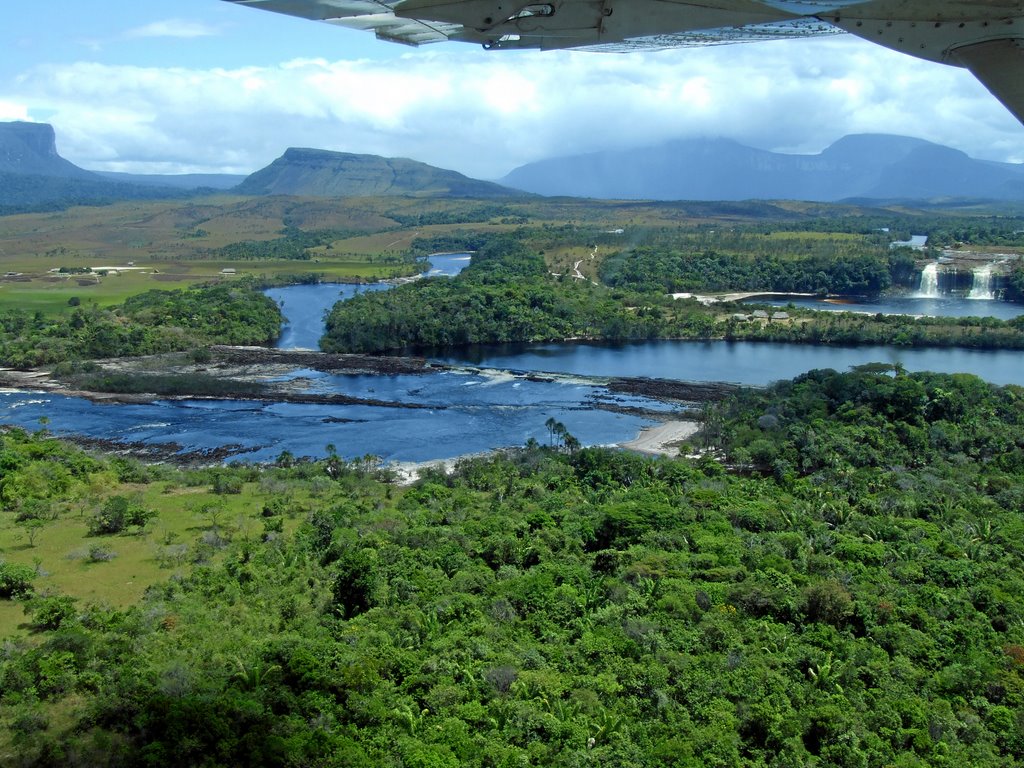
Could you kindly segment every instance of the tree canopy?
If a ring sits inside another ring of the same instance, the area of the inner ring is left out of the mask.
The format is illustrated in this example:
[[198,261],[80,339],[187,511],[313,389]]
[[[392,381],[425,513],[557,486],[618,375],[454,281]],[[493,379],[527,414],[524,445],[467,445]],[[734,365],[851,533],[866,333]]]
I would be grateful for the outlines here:
[[[372,470],[339,467],[336,459],[261,469],[228,466],[216,473],[277,488],[304,482],[320,489],[300,511],[275,490],[258,515],[269,516],[263,536],[234,532],[215,520],[223,556],[196,560],[128,610],[105,609],[40,591],[41,578],[9,564],[0,569],[0,586],[29,610],[32,634],[8,643],[0,662],[0,720],[10,735],[2,758],[9,765],[642,766],[1014,766],[1024,758],[1024,537],[1020,517],[1024,495],[1024,390],[989,385],[970,375],[907,374],[880,366],[848,373],[817,371],[765,391],[745,392],[706,413],[699,460],[657,460],[596,448],[568,451],[539,446],[462,463],[451,476],[434,472],[407,489],[376,479]],[[6,478],[30,478],[39,463],[62,467],[71,486],[111,467],[43,437],[9,432],[0,455]]]

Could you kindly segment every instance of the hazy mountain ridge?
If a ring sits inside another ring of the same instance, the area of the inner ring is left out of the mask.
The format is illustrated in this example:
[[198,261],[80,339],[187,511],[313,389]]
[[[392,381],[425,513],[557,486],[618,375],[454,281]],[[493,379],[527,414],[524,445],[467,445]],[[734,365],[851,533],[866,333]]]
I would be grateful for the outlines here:
[[387,158],[375,155],[355,154],[305,148],[289,148],[281,157],[251,175],[234,189],[237,193],[252,195],[292,195],[322,197],[407,195],[436,195],[458,197],[504,197],[522,195],[519,191],[503,187],[495,183],[473,179],[454,171],[442,169],[405,158]]
[[938,204],[954,200],[1024,201],[1024,165],[972,159],[960,151],[910,137],[874,134],[843,137],[817,155],[789,155],[752,148],[728,139],[677,140],[660,146],[555,158],[519,167],[495,184],[409,159],[290,147],[281,157],[247,177],[224,174],[149,175],[90,172],[59,156],[52,125],[22,122],[0,123],[0,213],[63,207],[75,204],[99,204],[128,199],[178,198],[205,189],[229,190],[244,195],[291,195],[311,197],[420,196],[479,198],[515,197],[525,193],[615,200],[716,201],[764,200],[843,201],[915,201]]
[[99,176],[77,166],[59,155],[56,148],[56,135],[51,125],[23,122],[0,123],[0,172],[66,178],[75,178],[99,181]]
[[653,147],[554,158],[521,166],[500,180],[502,184],[538,194],[616,199],[706,200],[785,199],[831,202],[849,199],[901,199],[974,198],[1005,200],[1024,200],[1024,166],[971,159],[964,152],[910,137],[875,134],[845,136],[817,155],[790,155],[752,148],[727,139],[680,140]]
[[227,190],[233,188],[248,177],[242,174],[206,174],[202,173],[182,174],[135,174],[119,172],[97,171],[96,175],[115,182],[138,184],[189,190],[205,188],[219,190]]
[[99,204],[128,199],[177,198],[202,189],[230,190],[245,195],[290,195],[318,197],[413,195],[449,197],[488,198],[523,196],[521,192],[407,159],[343,153],[314,149],[289,149],[272,164],[246,177],[223,174],[152,175],[86,171],[63,158],[57,153],[55,133],[51,125],[20,122],[0,123],[0,213],[58,208],[76,204]]
[[31,211],[60,209],[79,204],[90,205],[104,204],[121,200],[181,197],[185,191],[134,180],[114,180],[79,167],[59,155],[56,146],[56,137],[53,127],[48,124],[21,122],[0,122],[0,214]]

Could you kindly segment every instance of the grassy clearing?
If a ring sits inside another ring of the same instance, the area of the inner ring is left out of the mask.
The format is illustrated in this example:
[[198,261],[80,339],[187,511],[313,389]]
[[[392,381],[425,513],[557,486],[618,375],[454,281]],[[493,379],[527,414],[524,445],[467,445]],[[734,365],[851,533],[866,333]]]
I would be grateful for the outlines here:
[[[155,288],[173,288],[250,276],[279,279],[312,272],[333,281],[378,280],[414,274],[419,267],[405,260],[407,251],[416,237],[448,233],[470,225],[447,224],[401,227],[388,213],[407,215],[422,208],[426,203],[401,199],[307,200],[288,198],[241,198],[227,196],[186,201],[133,202],[101,207],[80,207],[61,212],[0,217],[0,310],[19,308],[51,315],[68,311],[71,298],[108,307],[123,302],[127,297]],[[218,248],[238,243],[278,239],[288,226],[310,231],[335,230],[352,235],[309,250],[310,259],[222,259],[209,256]],[[460,201],[430,201],[428,207],[442,211],[477,205]],[[61,270],[92,269],[90,274],[57,274]],[[495,231],[511,227],[484,224]]]
[[[379,249],[353,248],[321,248],[310,260],[234,260],[210,258],[209,253],[228,244],[280,238],[286,226],[347,231],[394,230],[398,225],[377,212],[345,205],[342,201],[307,201],[221,197],[185,202],[136,202],[100,207],[84,207],[56,213],[18,215],[0,218],[0,309],[20,308],[49,314],[65,312],[72,297],[106,306],[120,303],[129,296],[155,288],[172,288],[230,278],[221,272],[230,268],[238,277],[247,275],[271,277],[315,272],[335,280],[375,280],[410,273],[414,266],[384,262]],[[55,274],[60,269],[91,269],[93,274]]]
[[574,247],[553,248],[545,250],[545,259],[553,273],[569,276],[574,275],[574,266],[587,280],[598,281],[597,268],[611,251],[608,247],[597,247],[578,246]]
[[[54,275],[39,269],[32,272],[12,269],[23,273],[14,279],[0,279],[0,310],[20,309],[54,314],[69,311],[71,298],[104,306],[120,304],[128,297],[148,290],[187,287],[194,284],[236,280],[248,276],[275,278],[311,272],[317,273],[329,280],[377,280],[414,273],[416,265],[388,263],[379,260],[354,258],[350,254],[334,259],[318,259],[309,261],[279,260],[242,261],[236,260],[214,260],[199,262],[149,264],[138,269],[110,271],[105,275]],[[223,269],[234,269],[234,274],[224,275]],[[0,269],[5,266],[0,259]]]
[[855,233],[835,232],[817,232],[811,231],[803,232],[775,231],[763,235],[768,239],[787,242],[795,242],[797,243],[807,241],[811,242],[832,241],[849,241],[856,242],[864,240],[864,235]]
[[[283,533],[292,533],[314,499],[332,495],[336,488],[320,483],[297,480],[243,483],[238,494],[214,494],[209,483],[192,487],[180,484],[183,475],[175,479],[144,484],[115,484],[100,495],[78,500],[63,500],[53,506],[53,519],[43,521],[30,539],[26,524],[15,522],[13,512],[0,516],[0,560],[34,567],[39,574],[34,583],[36,593],[55,592],[72,596],[85,603],[124,607],[137,603],[150,586],[165,581],[176,573],[186,573],[198,562],[214,562],[221,557],[221,542],[262,538],[270,521],[280,520]],[[113,535],[89,535],[88,518],[112,495],[127,495],[156,513],[144,528]],[[0,599],[0,637],[26,634],[25,619],[20,602]],[[263,514],[264,506],[271,497],[285,498],[287,506],[284,514],[270,519]]]

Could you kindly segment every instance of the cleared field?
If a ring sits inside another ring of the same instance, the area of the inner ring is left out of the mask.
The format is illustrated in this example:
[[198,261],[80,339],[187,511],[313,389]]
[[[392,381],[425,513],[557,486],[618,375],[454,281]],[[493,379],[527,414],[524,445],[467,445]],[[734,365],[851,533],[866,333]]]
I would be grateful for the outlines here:
[[[667,237],[676,247],[755,255],[768,252],[798,258],[815,249],[830,248],[836,253],[859,248],[865,235],[787,229],[787,224],[821,216],[878,216],[878,209],[785,202],[710,203],[691,202],[608,201],[529,197],[500,201],[390,197],[337,199],[277,197],[243,197],[223,195],[190,200],[132,202],[54,212],[0,217],[0,310],[16,307],[50,314],[67,311],[70,299],[112,306],[141,291],[250,276],[282,279],[315,273],[330,281],[374,280],[415,273],[408,251],[415,239],[478,232],[497,233],[527,227],[537,233],[532,245],[544,251],[551,272],[572,275],[575,265],[587,279],[594,279],[603,260],[622,249]],[[763,234],[743,227],[755,223],[773,225]],[[286,254],[277,247],[298,236]],[[90,268],[91,274],[66,274]]]
[[[82,602],[120,607],[138,603],[147,588],[191,567],[197,562],[219,558],[222,541],[260,538],[264,532],[263,504],[275,494],[260,489],[259,483],[244,483],[239,494],[214,494],[209,483],[196,487],[181,486],[170,480],[141,485],[111,483],[104,493],[85,499],[69,499],[53,505],[54,519],[46,520],[33,529],[14,521],[13,513],[0,517],[0,558],[7,562],[32,566],[40,574],[34,582],[37,593],[51,591],[79,598]],[[89,535],[88,520],[109,495],[131,496],[156,514],[143,530],[113,535]],[[0,636],[6,637],[27,632],[22,607],[17,601],[0,600]],[[310,497],[305,488],[292,485],[288,490],[293,512],[282,519],[284,532],[295,529]]]
[[[283,198],[224,198],[191,201],[131,203],[100,207],[81,207],[55,213],[17,215],[0,218],[0,310],[18,308],[50,314],[68,311],[74,299],[106,306],[121,303],[126,297],[154,288],[169,288],[251,276],[275,279],[314,272],[329,280],[374,280],[409,274],[416,268],[401,256],[416,232],[395,233],[401,225],[363,204],[347,204],[343,201],[306,201]],[[219,250],[230,245],[274,241],[299,228],[347,233],[372,232],[381,241],[398,241],[391,254],[375,242],[350,245],[343,237],[337,245],[309,249],[308,259],[218,258]]]
[[[127,297],[154,288],[169,288],[248,277],[279,279],[314,273],[329,281],[376,280],[412,274],[418,269],[407,254],[414,239],[483,228],[496,232],[515,228],[501,219],[479,222],[481,202],[469,200],[416,200],[401,198],[333,199],[253,198],[221,196],[187,201],[130,202],[100,207],[77,207],[66,211],[0,217],[0,310],[19,308],[49,314],[65,312],[80,302],[94,302],[102,307],[118,304]],[[337,232],[335,240],[301,249],[308,258],[244,258],[247,251],[258,253],[259,244],[280,240],[295,232]],[[404,225],[399,222],[434,216],[451,222]],[[229,259],[221,251],[230,248]]]
[[855,242],[863,240],[863,235],[859,234],[838,232],[799,232],[779,231],[764,234],[765,238],[777,241],[800,243],[801,242],[836,241],[851,241]]

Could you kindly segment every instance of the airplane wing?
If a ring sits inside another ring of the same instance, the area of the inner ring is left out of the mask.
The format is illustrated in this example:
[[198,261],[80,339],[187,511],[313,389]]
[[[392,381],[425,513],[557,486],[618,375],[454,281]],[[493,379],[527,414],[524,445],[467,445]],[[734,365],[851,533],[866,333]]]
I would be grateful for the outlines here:
[[751,0],[718,0],[714,2],[692,3],[675,0],[635,0],[614,3],[609,0],[566,0],[544,3],[501,0],[225,0],[234,3],[351,28],[374,31],[379,39],[416,45],[447,40],[480,44],[489,49],[554,49],[575,48],[625,50],[697,46],[836,33],[841,30],[816,19],[810,19]]
[[951,55],[952,59],[972,72],[1001,103],[1024,124],[1024,46],[1022,39],[1007,39],[987,42],[954,50]]
[[399,17],[395,13],[395,8],[401,2],[378,0],[226,0],[238,4],[356,29],[374,31],[379,39],[416,46],[427,43],[440,42],[456,38],[462,30],[461,25],[441,22]]
[[1020,120],[1024,123],[1024,2],[1020,0],[551,0],[542,3],[523,0],[225,0],[233,3],[373,32],[381,39],[413,45],[445,41],[475,42],[489,49],[575,49],[621,51],[698,46],[833,34],[844,31],[915,57],[967,68]]

